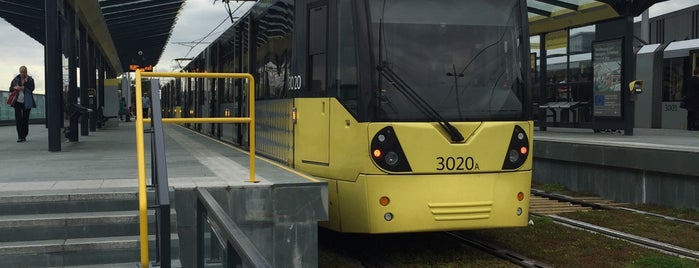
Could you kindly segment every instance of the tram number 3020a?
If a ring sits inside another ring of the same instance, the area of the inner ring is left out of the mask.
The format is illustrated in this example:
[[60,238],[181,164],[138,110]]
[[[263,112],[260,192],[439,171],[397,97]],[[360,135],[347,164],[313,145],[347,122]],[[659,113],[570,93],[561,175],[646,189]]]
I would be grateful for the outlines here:
[[448,171],[457,170],[479,170],[478,164],[473,157],[436,157],[437,164],[436,169],[437,171],[450,170]]

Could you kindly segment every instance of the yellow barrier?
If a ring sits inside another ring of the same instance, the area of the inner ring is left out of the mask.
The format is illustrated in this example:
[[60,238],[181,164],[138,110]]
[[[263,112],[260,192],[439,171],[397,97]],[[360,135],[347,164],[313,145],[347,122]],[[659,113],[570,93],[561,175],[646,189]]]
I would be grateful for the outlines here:
[[[223,78],[248,79],[249,91],[249,117],[229,118],[231,117],[213,118],[163,118],[161,123],[249,123],[249,167],[250,171],[249,182],[255,183],[260,182],[255,179],[255,105],[254,99],[255,93],[254,85],[255,85],[254,77],[250,74],[246,73],[183,73],[165,72],[161,73],[153,72],[142,72],[138,69],[135,76],[136,86],[136,96],[142,96],[142,89],[140,81],[142,77],[165,77],[214,78]],[[147,200],[146,194],[144,129],[143,124],[151,122],[151,119],[143,119],[143,105],[141,100],[136,99],[136,135],[138,172],[140,236],[141,267],[149,268],[148,243]]]

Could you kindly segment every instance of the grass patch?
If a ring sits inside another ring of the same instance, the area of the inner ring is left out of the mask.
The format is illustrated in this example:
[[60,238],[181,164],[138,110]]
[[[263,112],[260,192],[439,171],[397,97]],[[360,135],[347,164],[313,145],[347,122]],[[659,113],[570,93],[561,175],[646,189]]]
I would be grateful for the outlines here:
[[550,193],[555,193],[568,196],[575,197],[580,197],[597,196],[596,194],[587,192],[580,192],[572,191],[562,184],[545,184],[534,182],[532,182],[532,188],[544,191]]
[[559,192],[568,191],[568,189],[562,184],[541,184],[532,182],[532,187],[546,192]]
[[[513,251],[558,267],[628,267],[659,253],[624,241],[609,238],[605,236],[563,226],[555,223],[550,218],[532,217],[534,225],[524,228],[483,230],[466,232],[469,234],[498,245],[504,246]],[[659,254],[671,262],[683,263],[684,259],[669,255]],[[699,266],[699,262],[690,262],[695,266]]]
[[673,217],[683,219],[695,221],[699,221],[699,211],[689,208],[674,208],[662,205],[652,204],[632,204],[624,206],[627,207],[659,214]]

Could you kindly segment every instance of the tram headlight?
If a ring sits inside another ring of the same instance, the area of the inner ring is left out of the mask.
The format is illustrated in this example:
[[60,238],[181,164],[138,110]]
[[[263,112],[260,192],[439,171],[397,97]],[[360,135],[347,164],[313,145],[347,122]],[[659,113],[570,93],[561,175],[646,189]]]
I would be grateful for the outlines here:
[[388,152],[385,156],[385,163],[391,166],[395,166],[399,161],[399,157],[397,153],[393,152]]
[[523,165],[526,161],[528,157],[529,149],[529,141],[525,130],[521,127],[515,124],[509,145],[505,154],[502,170],[511,170],[516,169]]
[[513,149],[511,149],[508,154],[508,158],[510,162],[515,163],[519,160],[519,152]]
[[392,213],[388,212],[384,214],[384,219],[387,221],[391,221],[393,218],[394,217]]
[[397,136],[392,126],[386,126],[375,133],[371,141],[369,152],[373,161],[377,167],[389,172],[410,172],[411,168],[408,160],[401,146]]

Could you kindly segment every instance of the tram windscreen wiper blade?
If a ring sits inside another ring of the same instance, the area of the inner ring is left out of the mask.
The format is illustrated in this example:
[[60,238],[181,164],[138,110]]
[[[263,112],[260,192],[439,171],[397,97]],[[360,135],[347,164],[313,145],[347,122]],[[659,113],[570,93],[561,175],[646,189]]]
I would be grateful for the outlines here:
[[431,120],[436,121],[441,125],[450,136],[453,142],[460,142],[464,141],[463,135],[452,125],[446,120],[426,101],[420,96],[403,80],[390,68],[388,62],[384,62],[376,67],[379,73],[398,89],[399,92],[403,95]]

